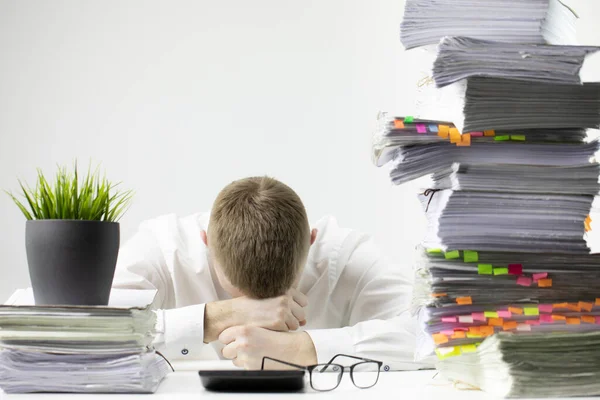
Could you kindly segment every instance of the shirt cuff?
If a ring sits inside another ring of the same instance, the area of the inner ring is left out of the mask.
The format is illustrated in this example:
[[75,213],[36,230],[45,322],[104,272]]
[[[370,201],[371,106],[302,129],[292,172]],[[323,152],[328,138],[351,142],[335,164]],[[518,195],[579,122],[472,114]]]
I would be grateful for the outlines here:
[[164,355],[168,359],[177,359],[198,358],[204,345],[204,318],[205,304],[199,304],[185,307],[167,310],[162,310],[158,313],[157,330],[162,333],[162,342],[157,347]]
[[354,344],[350,333],[347,328],[338,328],[334,329],[327,329],[309,330],[305,331],[310,337],[314,345],[317,357],[317,363],[324,364],[330,362],[333,357],[338,354],[354,354]]

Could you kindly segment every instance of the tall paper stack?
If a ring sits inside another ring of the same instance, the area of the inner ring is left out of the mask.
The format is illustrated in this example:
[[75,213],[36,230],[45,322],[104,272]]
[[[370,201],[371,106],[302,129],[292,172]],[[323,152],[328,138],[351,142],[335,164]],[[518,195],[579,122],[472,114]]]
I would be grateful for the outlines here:
[[449,377],[504,396],[600,395],[600,361],[595,348],[600,332],[600,239],[593,222],[600,220],[599,142],[588,138],[591,131],[600,128],[600,83],[582,81],[580,72],[596,47],[573,46],[575,14],[557,0],[492,0],[484,2],[464,0],[407,0],[401,38],[407,48],[439,43],[431,77],[441,94],[425,100],[438,115],[389,117],[383,113],[373,147],[373,160],[377,166],[390,165],[392,183],[399,184],[426,177],[430,179],[420,197],[427,219],[427,229],[416,274],[414,306],[422,328],[418,339],[417,360],[437,353],[439,370]]

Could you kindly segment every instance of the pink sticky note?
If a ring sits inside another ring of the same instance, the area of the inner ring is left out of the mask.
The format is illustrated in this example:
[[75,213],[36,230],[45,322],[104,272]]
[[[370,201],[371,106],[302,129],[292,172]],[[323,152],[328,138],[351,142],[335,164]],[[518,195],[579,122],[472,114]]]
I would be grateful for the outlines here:
[[472,138],[473,137],[482,137],[484,136],[484,132],[470,132]]
[[531,325],[540,325],[540,321],[538,320],[526,320],[525,323]]
[[512,315],[511,311],[507,311],[509,310],[505,311],[498,311],[498,317],[501,318],[511,318],[512,316]]
[[454,335],[454,330],[444,330],[442,331],[441,332],[441,333],[447,336],[451,336]]
[[511,275],[521,275],[523,272],[523,266],[520,264],[509,264],[508,267],[508,273]]
[[519,276],[516,282],[517,284],[518,285],[528,287],[532,285],[532,279],[528,277],[523,276]]
[[551,304],[539,304],[538,308],[540,312],[547,313],[552,313],[553,309],[553,305]]
[[540,322],[545,323],[553,323],[554,321],[551,315],[549,314],[541,314],[540,317]]
[[472,317],[474,321],[486,321],[486,318],[484,313],[472,313]]
[[442,322],[446,322],[453,323],[457,322],[457,321],[456,317],[442,317]]
[[416,129],[418,133],[426,133],[427,131],[425,124],[416,124]]
[[595,318],[595,322],[596,324],[600,324],[600,316],[596,316]]
[[549,273],[537,273],[532,275],[534,281],[537,282],[538,280],[547,278],[548,274]]

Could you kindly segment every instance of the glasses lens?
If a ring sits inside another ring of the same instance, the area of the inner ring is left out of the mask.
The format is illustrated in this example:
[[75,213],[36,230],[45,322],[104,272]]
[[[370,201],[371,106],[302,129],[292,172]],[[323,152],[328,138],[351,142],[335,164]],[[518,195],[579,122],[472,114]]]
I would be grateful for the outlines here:
[[366,362],[355,365],[352,374],[352,378],[355,385],[360,388],[368,388],[373,386],[377,383],[379,374],[379,364],[372,362]]
[[343,369],[341,366],[334,364],[321,364],[323,365],[318,365],[313,369],[311,377],[311,382],[312,386],[315,390],[322,391],[326,391],[335,389],[338,385],[340,380],[343,373]]

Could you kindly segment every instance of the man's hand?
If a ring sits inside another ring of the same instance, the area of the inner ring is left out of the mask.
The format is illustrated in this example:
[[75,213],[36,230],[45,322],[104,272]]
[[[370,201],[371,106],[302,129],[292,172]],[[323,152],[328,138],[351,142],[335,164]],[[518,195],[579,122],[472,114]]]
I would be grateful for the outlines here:
[[[266,356],[301,365],[317,364],[316,350],[310,336],[305,332],[278,332],[253,326],[246,325],[231,327],[222,332],[218,340],[225,345],[222,351],[223,357],[233,360],[234,365],[247,369],[256,370],[261,369],[262,359]],[[284,365],[270,361],[266,361],[265,368],[286,369]]]
[[247,325],[264,328],[276,331],[293,331],[306,324],[306,308],[309,304],[306,296],[295,289],[291,289],[286,295],[268,299],[252,299],[246,296],[224,301],[208,303],[205,308],[204,341],[209,343],[217,339],[221,332],[230,327],[235,326]]

